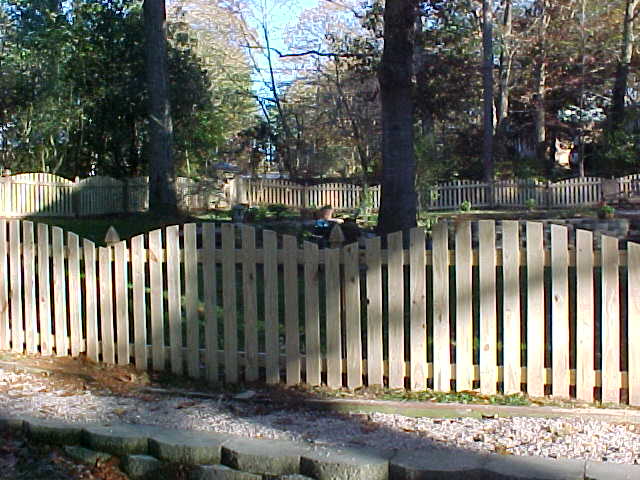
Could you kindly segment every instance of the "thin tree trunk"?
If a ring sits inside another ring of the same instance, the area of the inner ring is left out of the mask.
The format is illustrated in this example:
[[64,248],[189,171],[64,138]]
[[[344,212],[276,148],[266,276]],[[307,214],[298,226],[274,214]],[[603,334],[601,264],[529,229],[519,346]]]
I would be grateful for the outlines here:
[[537,56],[534,69],[535,91],[533,99],[534,107],[534,121],[535,153],[538,164],[544,168],[547,164],[546,123],[545,93],[546,89],[547,67],[546,34],[549,19],[546,4],[546,0],[538,0],[538,10],[539,18],[537,46]]
[[483,28],[482,33],[483,53],[483,147],[482,158],[485,182],[492,182],[494,177],[493,152],[494,126],[494,107],[493,100],[494,96],[493,69],[494,58],[493,53],[493,28],[491,6],[490,0],[483,0]]
[[416,226],[417,202],[415,187],[416,169],[414,151],[413,123],[412,74],[413,67],[412,57],[418,0],[386,0],[384,15],[384,49],[379,74],[381,91],[383,132],[382,151],[382,184],[381,201],[377,228],[380,233],[387,233],[406,230]]
[[497,128],[499,128],[503,120],[508,116],[509,108],[509,95],[510,91],[509,86],[513,58],[512,33],[512,0],[506,0],[504,8],[502,42],[500,57],[499,74],[499,96],[497,108]]
[[149,100],[149,207],[152,212],[165,215],[175,214],[177,210],[177,203],[175,171],[171,150],[173,130],[169,98],[169,82],[166,31],[166,9],[164,0],[144,0],[144,17],[146,44],[146,71]]
[[613,131],[623,125],[625,109],[625,101],[628,83],[629,72],[633,54],[633,46],[635,37],[634,33],[633,24],[636,10],[639,0],[627,0],[626,5],[624,23],[621,57],[618,64],[613,95],[611,124]]

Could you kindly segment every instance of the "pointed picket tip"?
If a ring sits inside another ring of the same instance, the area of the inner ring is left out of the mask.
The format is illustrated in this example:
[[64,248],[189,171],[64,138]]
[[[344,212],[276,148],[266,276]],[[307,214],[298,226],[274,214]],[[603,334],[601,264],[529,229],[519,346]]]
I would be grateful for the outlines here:
[[107,246],[111,246],[121,241],[119,235],[114,226],[110,226],[106,233],[104,241]]

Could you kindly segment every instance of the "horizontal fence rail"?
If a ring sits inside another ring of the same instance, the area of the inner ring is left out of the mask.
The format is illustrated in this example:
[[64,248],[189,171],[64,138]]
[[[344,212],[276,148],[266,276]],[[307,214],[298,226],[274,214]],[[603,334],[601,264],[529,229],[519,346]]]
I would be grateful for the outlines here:
[[0,220],[0,350],[59,356],[87,355],[93,361],[171,372],[216,383],[254,382],[324,385],[334,388],[374,385],[421,390],[430,387],[440,391],[476,390],[484,394],[526,392],[530,395],[640,405],[640,245],[629,243],[626,250],[620,250],[616,239],[604,236],[597,251],[592,233],[578,230],[570,243],[566,226],[552,225],[547,236],[541,223],[515,221],[436,224],[429,242],[421,229],[333,249],[320,249],[314,244],[246,226],[207,223],[171,226],[102,248],[57,227],[17,220]]

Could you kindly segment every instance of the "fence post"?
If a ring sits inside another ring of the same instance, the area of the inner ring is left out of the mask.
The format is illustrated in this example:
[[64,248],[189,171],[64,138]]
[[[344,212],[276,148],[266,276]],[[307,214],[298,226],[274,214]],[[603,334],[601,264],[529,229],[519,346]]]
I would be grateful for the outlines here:
[[123,181],[122,196],[122,207],[123,213],[128,213],[129,211],[129,179],[125,177],[122,181]]
[[546,208],[551,208],[551,204],[552,202],[551,197],[552,199],[551,190],[551,182],[548,180],[547,179],[546,186],[546,196],[545,194],[546,200]]
[[495,182],[493,178],[487,183],[487,200],[490,208],[491,207],[492,208],[496,206],[495,197]]
[[73,216],[78,217],[80,216],[80,186],[79,188],[80,179],[77,175],[74,180],[74,184],[72,188],[72,212]]

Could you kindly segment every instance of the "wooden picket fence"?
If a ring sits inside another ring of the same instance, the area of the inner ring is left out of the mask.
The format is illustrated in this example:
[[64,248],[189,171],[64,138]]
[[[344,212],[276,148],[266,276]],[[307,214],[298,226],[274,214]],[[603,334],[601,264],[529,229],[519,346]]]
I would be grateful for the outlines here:
[[[355,209],[361,207],[364,193],[363,186],[345,183],[330,183],[308,186],[285,180],[267,179],[245,179],[240,183],[242,191],[240,195],[245,203],[252,205],[260,205],[280,204],[295,208],[319,208],[325,205],[330,205],[337,209]],[[374,186],[367,189],[368,201],[372,208],[378,208],[380,201],[380,186]]]
[[[146,211],[148,207],[148,181],[146,176],[121,180],[100,176],[72,181],[55,175],[43,173],[29,173],[0,178],[0,217],[49,216],[87,216]],[[180,177],[176,181],[178,201],[181,208],[189,211],[215,208],[222,204],[229,206],[240,203],[258,206],[281,204],[291,208],[318,208],[328,204],[338,209],[379,208],[381,192],[379,185],[370,187],[365,191],[361,186],[345,183],[331,183],[308,186],[285,180],[263,179],[236,177],[223,190],[215,179],[196,180]],[[603,198],[603,179],[596,177],[570,179],[555,183],[518,180],[487,183],[463,180],[441,183],[433,187],[423,197],[422,207],[428,210],[458,210],[465,201],[475,208],[525,208],[532,202],[537,208],[560,208],[597,205]],[[620,193],[640,192],[640,174],[616,179]]]
[[[435,210],[458,210],[463,202],[469,202],[473,208],[499,207],[506,208],[520,208],[529,207],[528,202],[532,202],[536,208],[561,208],[581,206],[596,206],[602,199],[602,183],[604,179],[597,177],[585,177],[568,179],[554,183],[529,180],[515,180],[499,181],[492,183],[478,182],[466,180],[458,180],[439,184],[431,189],[427,205],[428,209]],[[618,179],[619,188],[621,192],[638,191],[638,176],[630,176]]]
[[[137,212],[143,212],[148,209],[149,187],[147,177],[137,177],[120,180],[104,176],[94,176],[73,181],[49,173],[24,173],[0,178],[0,217],[44,216],[67,217],[77,217]],[[198,182],[188,178],[179,177],[175,180],[179,206],[185,210],[205,210],[216,206],[221,193],[215,180],[205,180]]]
[[594,251],[592,232],[577,231],[575,245],[569,245],[566,226],[551,225],[550,244],[545,244],[542,224],[511,221],[435,225],[429,245],[424,230],[414,228],[404,240],[401,232],[338,248],[320,249],[314,243],[299,244],[296,238],[227,223],[172,226],[104,247],[55,227],[18,220],[0,220],[0,349],[22,353],[64,356],[86,354],[92,361],[123,365],[133,363],[137,369],[166,370],[215,383],[264,382],[356,388],[365,385],[385,385],[393,389],[478,390],[485,394],[527,392],[530,396],[575,397],[583,401],[624,402],[640,407],[640,245],[631,243],[621,251],[615,238],[602,237],[601,250]]

